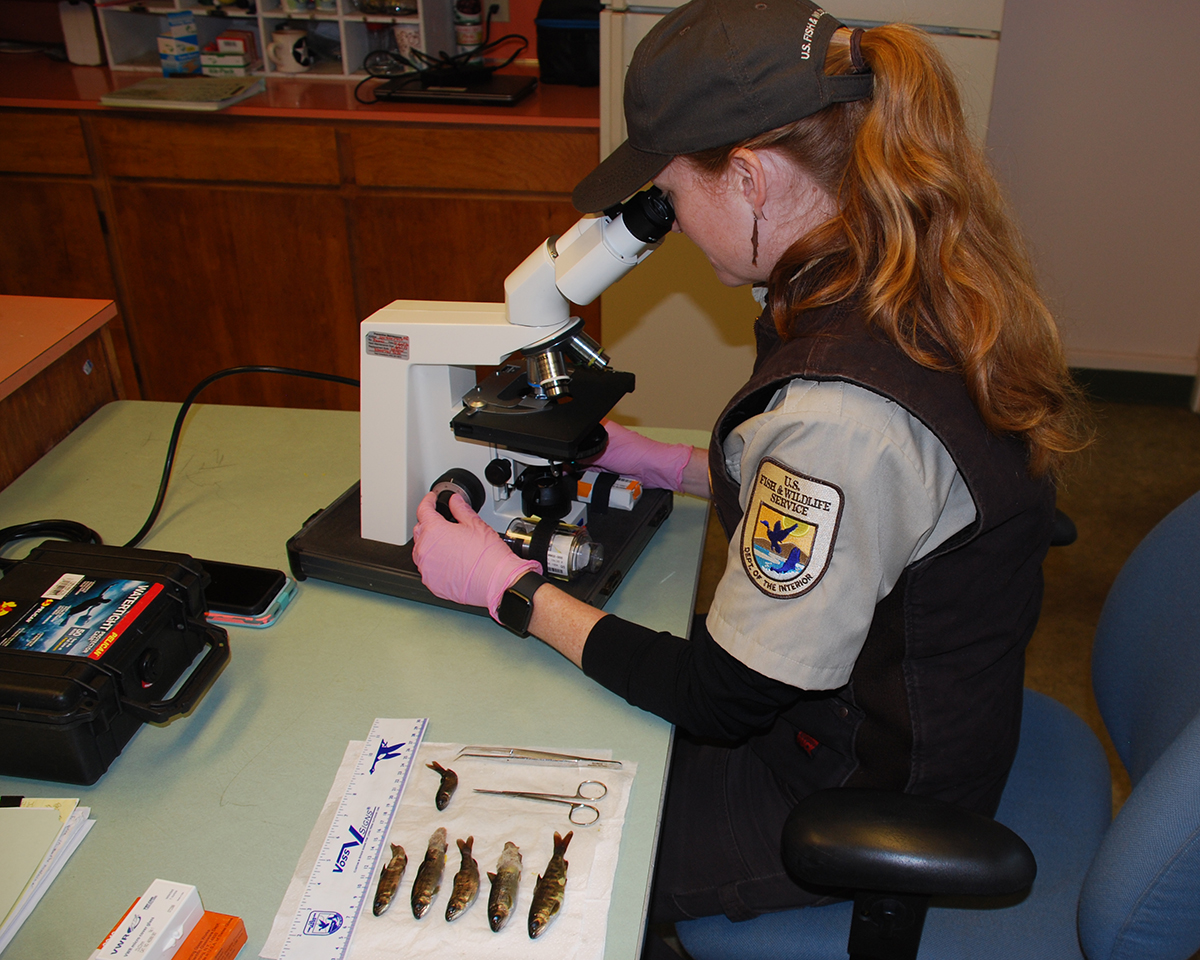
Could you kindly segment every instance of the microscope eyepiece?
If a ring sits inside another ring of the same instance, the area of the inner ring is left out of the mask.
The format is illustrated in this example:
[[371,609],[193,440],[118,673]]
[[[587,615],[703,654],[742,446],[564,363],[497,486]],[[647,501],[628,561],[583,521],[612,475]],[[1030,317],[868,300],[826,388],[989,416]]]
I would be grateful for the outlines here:
[[670,202],[657,187],[653,186],[633,196],[619,207],[626,228],[634,237],[646,243],[654,243],[661,239],[670,231],[675,218],[674,211]]

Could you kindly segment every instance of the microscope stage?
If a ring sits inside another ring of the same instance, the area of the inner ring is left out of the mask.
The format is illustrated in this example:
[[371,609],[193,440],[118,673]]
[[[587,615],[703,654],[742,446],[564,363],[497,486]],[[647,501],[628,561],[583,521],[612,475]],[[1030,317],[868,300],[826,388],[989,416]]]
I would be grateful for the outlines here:
[[479,407],[466,407],[453,418],[451,425],[456,438],[481,442],[559,462],[586,459],[602,452],[607,435],[599,423],[625,394],[634,392],[635,374],[580,366],[571,371],[571,396],[558,401],[538,401],[533,405],[505,401],[515,376],[503,367],[463,398],[468,402],[478,397]]

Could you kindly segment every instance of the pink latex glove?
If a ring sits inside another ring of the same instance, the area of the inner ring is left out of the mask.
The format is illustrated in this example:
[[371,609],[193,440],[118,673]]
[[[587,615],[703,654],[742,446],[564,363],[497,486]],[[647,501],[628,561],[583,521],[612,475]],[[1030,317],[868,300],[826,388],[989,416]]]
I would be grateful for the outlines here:
[[681,490],[684,472],[694,449],[686,444],[669,444],[649,439],[608,419],[602,421],[609,437],[607,448],[590,464],[604,470],[640,480],[645,487],[677,491]]
[[431,492],[422,499],[417,508],[418,521],[413,532],[413,559],[427,588],[440,598],[471,606],[485,606],[494,620],[503,593],[526,572],[542,573],[541,563],[519,558],[490,526],[484,522],[457,493],[449,499],[450,510],[458,522],[450,523],[436,511],[436,495]]

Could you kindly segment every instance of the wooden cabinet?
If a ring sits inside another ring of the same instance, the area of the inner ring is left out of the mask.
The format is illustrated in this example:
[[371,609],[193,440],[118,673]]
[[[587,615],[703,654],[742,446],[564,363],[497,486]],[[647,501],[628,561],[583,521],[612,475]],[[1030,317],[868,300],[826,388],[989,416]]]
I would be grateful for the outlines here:
[[[107,244],[101,197],[104,186],[93,170],[81,119],[75,114],[0,111],[0,295],[117,299],[117,289]],[[122,316],[109,323],[116,363],[131,395],[137,397],[136,370]]]
[[126,396],[108,327],[115,319],[115,308],[110,300],[0,296],[0,490],[5,487],[102,405]]
[[[193,385],[221,368],[256,363],[357,376],[358,358],[354,294],[342,204],[336,193],[134,182],[112,184],[114,240],[120,250],[135,351],[139,359],[144,397],[155,399],[181,399]],[[263,373],[223,379],[203,393],[202,401],[267,405],[358,409],[357,390],[319,381]]]
[[[179,401],[202,378],[220,369],[248,363],[291,367],[358,377],[358,321],[395,298],[502,301],[504,277],[546,236],[564,231],[578,218],[569,201],[570,189],[595,165],[599,134],[585,127],[488,127],[211,116],[193,118],[116,112],[0,111],[0,293],[116,298],[128,336],[129,374],[145,399]],[[222,379],[202,395],[201,401],[358,409],[356,389],[271,374]],[[598,303],[580,310],[593,336],[600,339]]]

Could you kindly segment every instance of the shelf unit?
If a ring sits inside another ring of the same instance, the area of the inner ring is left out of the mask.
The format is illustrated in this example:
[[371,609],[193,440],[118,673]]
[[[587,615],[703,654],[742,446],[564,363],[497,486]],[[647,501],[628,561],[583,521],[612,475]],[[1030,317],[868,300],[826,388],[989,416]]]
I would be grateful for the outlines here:
[[[416,31],[422,42],[420,49],[433,52],[455,50],[451,0],[408,0],[407,5],[417,7],[414,14],[365,14],[356,4],[367,0],[319,0],[335,8],[292,11],[297,0],[258,0],[255,13],[238,7],[202,5],[194,0],[173,0],[167,3],[141,2],[97,7],[109,68],[156,73],[161,71],[156,38],[167,30],[166,14],[189,9],[195,17],[199,42],[202,49],[226,29],[255,29],[262,59],[261,74],[339,79],[363,75],[362,62],[371,48],[371,33],[380,28],[405,27]],[[323,56],[312,68],[302,73],[281,73],[264,54],[275,30],[286,22],[293,26],[304,26],[318,39],[310,44],[339,57]]]

